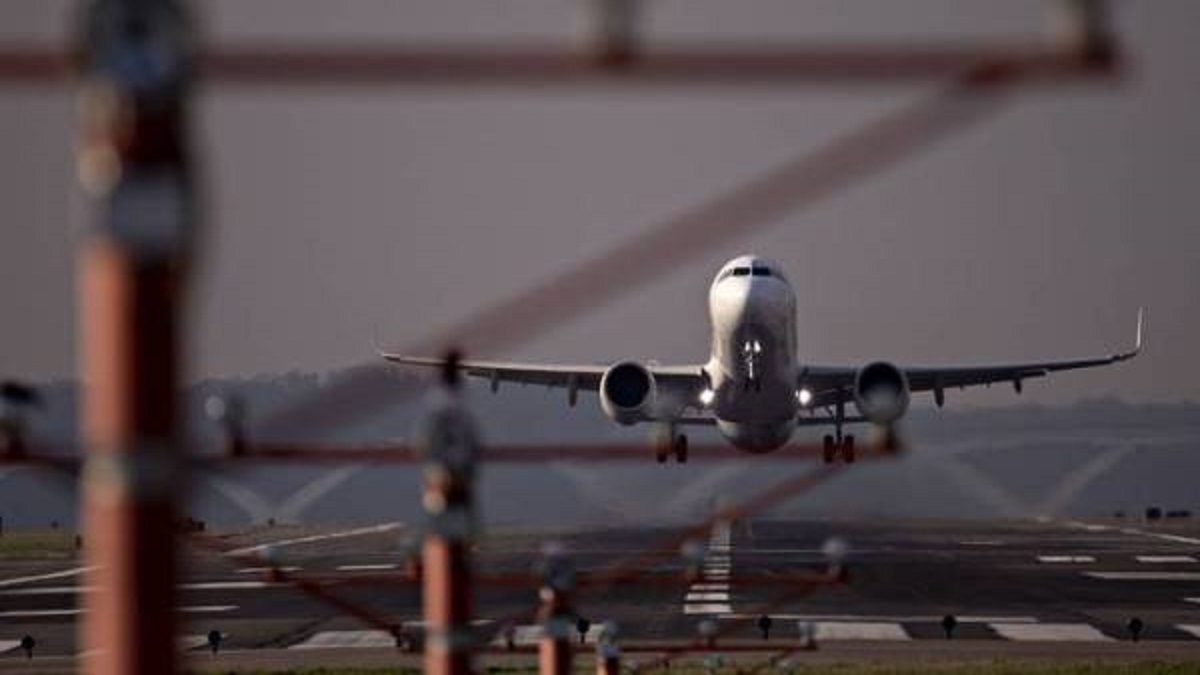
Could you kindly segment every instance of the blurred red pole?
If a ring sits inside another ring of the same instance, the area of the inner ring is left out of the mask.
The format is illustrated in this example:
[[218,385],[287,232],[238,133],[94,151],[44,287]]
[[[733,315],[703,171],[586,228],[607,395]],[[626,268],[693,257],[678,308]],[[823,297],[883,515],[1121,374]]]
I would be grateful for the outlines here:
[[89,6],[83,43],[87,71],[81,103],[83,133],[78,165],[84,186],[96,198],[101,216],[82,253],[80,277],[85,432],[89,451],[82,484],[88,583],[102,590],[85,596],[80,640],[92,655],[83,662],[92,675],[170,675],[176,672],[174,500],[181,484],[177,408],[179,395],[178,304],[191,226],[191,190],[185,131],[188,58],[185,46],[187,23],[177,3],[98,0]]
[[421,450],[425,460],[423,502],[428,515],[426,534],[423,545],[423,598],[426,627],[425,656],[425,672],[431,675],[465,675],[471,672],[471,651],[474,645],[470,627],[472,608],[472,584],[469,555],[473,523],[473,482],[478,450],[473,423],[458,399],[457,355],[451,354],[447,360],[444,387],[434,392],[436,398],[421,431]]

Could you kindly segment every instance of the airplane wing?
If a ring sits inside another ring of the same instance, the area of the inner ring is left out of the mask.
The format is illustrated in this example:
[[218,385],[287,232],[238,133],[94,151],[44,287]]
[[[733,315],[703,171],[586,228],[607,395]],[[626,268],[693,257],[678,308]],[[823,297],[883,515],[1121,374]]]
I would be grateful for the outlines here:
[[[1100,357],[1067,360],[973,366],[928,367],[924,366],[900,367],[906,376],[913,392],[933,391],[940,405],[944,389],[984,385],[995,383],[1010,383],[1020,392],[1023,380],[1045,376],[1057,372],[1110,365],[1134,358],[1142,351],[1144,313],[1139,310],[1135,342],[1133,349]],[[812,406],[827,406],[853,399],[852,389],[858,369],[854,367],[814,366],[803,367],[798,386],[812,392]]]
[[[541,364],[479,360],[464,360],[459,363],[458,371],[465,375],[489,380],[494,392],[501,383],[531,384],[568,389],[570,403],[574,404],[574,393],[580,390],[598,391],[601,379],[609,366],[589,364]],[[701,365],[664,366],[653,363],[644,364],[665,390],[679,396],[680,400],[693,401],[703,389],[705,383]],[[444,367],[444,359],[408,356],[380,351],[378,355],[387,361],[404,365],[437,368]]]

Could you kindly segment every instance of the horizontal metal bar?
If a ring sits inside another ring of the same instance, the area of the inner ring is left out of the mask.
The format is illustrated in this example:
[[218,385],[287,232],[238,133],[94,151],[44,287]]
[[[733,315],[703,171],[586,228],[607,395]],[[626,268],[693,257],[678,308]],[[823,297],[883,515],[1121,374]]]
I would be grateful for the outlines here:
[[[511,46],[465,45],[413,47],[384,44],[348,47],[283,45],[266,47],[243,45],[215,45],[200,49],[197,74],[204,80],[230,84],[277,85],[532,85],[629,84],[689,86],[742,86],[853,83],[941,79],[988,63],[1028,78],[1056,80],[1087,78],[1115,73],[1115,49],[1093,53],[1038,42],[984,45],[963,42],[939,45],[881,44],[788,46],[738,45],[680,45],[648,47],[619,61],[558,45]],[[35,83],[67,79],[74,71],[74,60],[67,51],[40,46],[0,45],[0,82]]]

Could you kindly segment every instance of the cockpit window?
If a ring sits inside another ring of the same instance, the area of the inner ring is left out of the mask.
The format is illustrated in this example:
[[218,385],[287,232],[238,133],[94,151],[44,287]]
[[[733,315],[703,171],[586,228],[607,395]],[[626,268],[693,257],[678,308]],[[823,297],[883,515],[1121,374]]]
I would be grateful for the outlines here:
[[751,269],[747,267],[738,267],[733,269],[733,276],[747,276],[751,274]]
[[768,277],[772,276],[771,270],[766,267],[753,267],[752,272],[753,276],[759,276]]

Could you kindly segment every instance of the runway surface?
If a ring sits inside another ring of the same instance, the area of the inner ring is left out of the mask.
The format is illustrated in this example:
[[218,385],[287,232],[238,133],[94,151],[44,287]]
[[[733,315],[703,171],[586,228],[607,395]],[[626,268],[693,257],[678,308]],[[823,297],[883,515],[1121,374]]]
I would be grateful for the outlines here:
[[[1200,659],[1200,535],[1196,528],[1152,529],[1136,523],[805,520],[750,520],[712,529],[690,546],[690,559],[673,547],[638,566],[654,578],[601,589],[579,589],[575,609],[592,624],[583,639],[594,642],[608,620],[616,623],[621,643],[633,651],[696,640],[701,622],[716,622],[719,647],[783,646],[796,643],[803,623],[823,645],[858,645],[867,651],[894,648],[911,654],[948,649],[941,620],[948,614],[957,618],[952,643],[985,658],[1045,645],[1097,655],[1130,642],[1129,621],[1135,617],[1143,623],[1138,654],[1152,655],[1157,647]],[[345,529],[272,528],[208,537],[234,556],[204,550],[189,553],[178,599],[185,618],[179,649],[205,652],[210,630],[223,634],[222,651],[395,649],[396,637],[354,619],[270,576],[266,560],[251,565],[250,556],[266,556],[291,578],[343,579],[330,590],[399,626],[404,637],[420,642],[420,597],[416,584],[403,582],[403,551],[413,532],[400,522]],[[519,649],[537,641],[535,570],[547,541],[558,541],[581,573],[607,570],[677,536],[675,529],[618,529],[551,536],[545,533],[490,533],[476,552],[476,569],[491,576],[528,577],[530,582],[487,585],[476,590],[476,633],[500,652],[509,641]],[[79,596],[90,592],[78,563],[7,561],[0,564],[0,663],[25,659],[18,644],[24,634],[36,638],[35,657],[76,655],[75,624],[80,615]],[[820,574],[829,564],[822,548],[835,537],[846,544],[847,582],[805,590],[786,580],[802,573]],[[757,623],[762,614],[771,617],[769,640],[764,643]],[[689,561],[699,576],[685,577]]]

